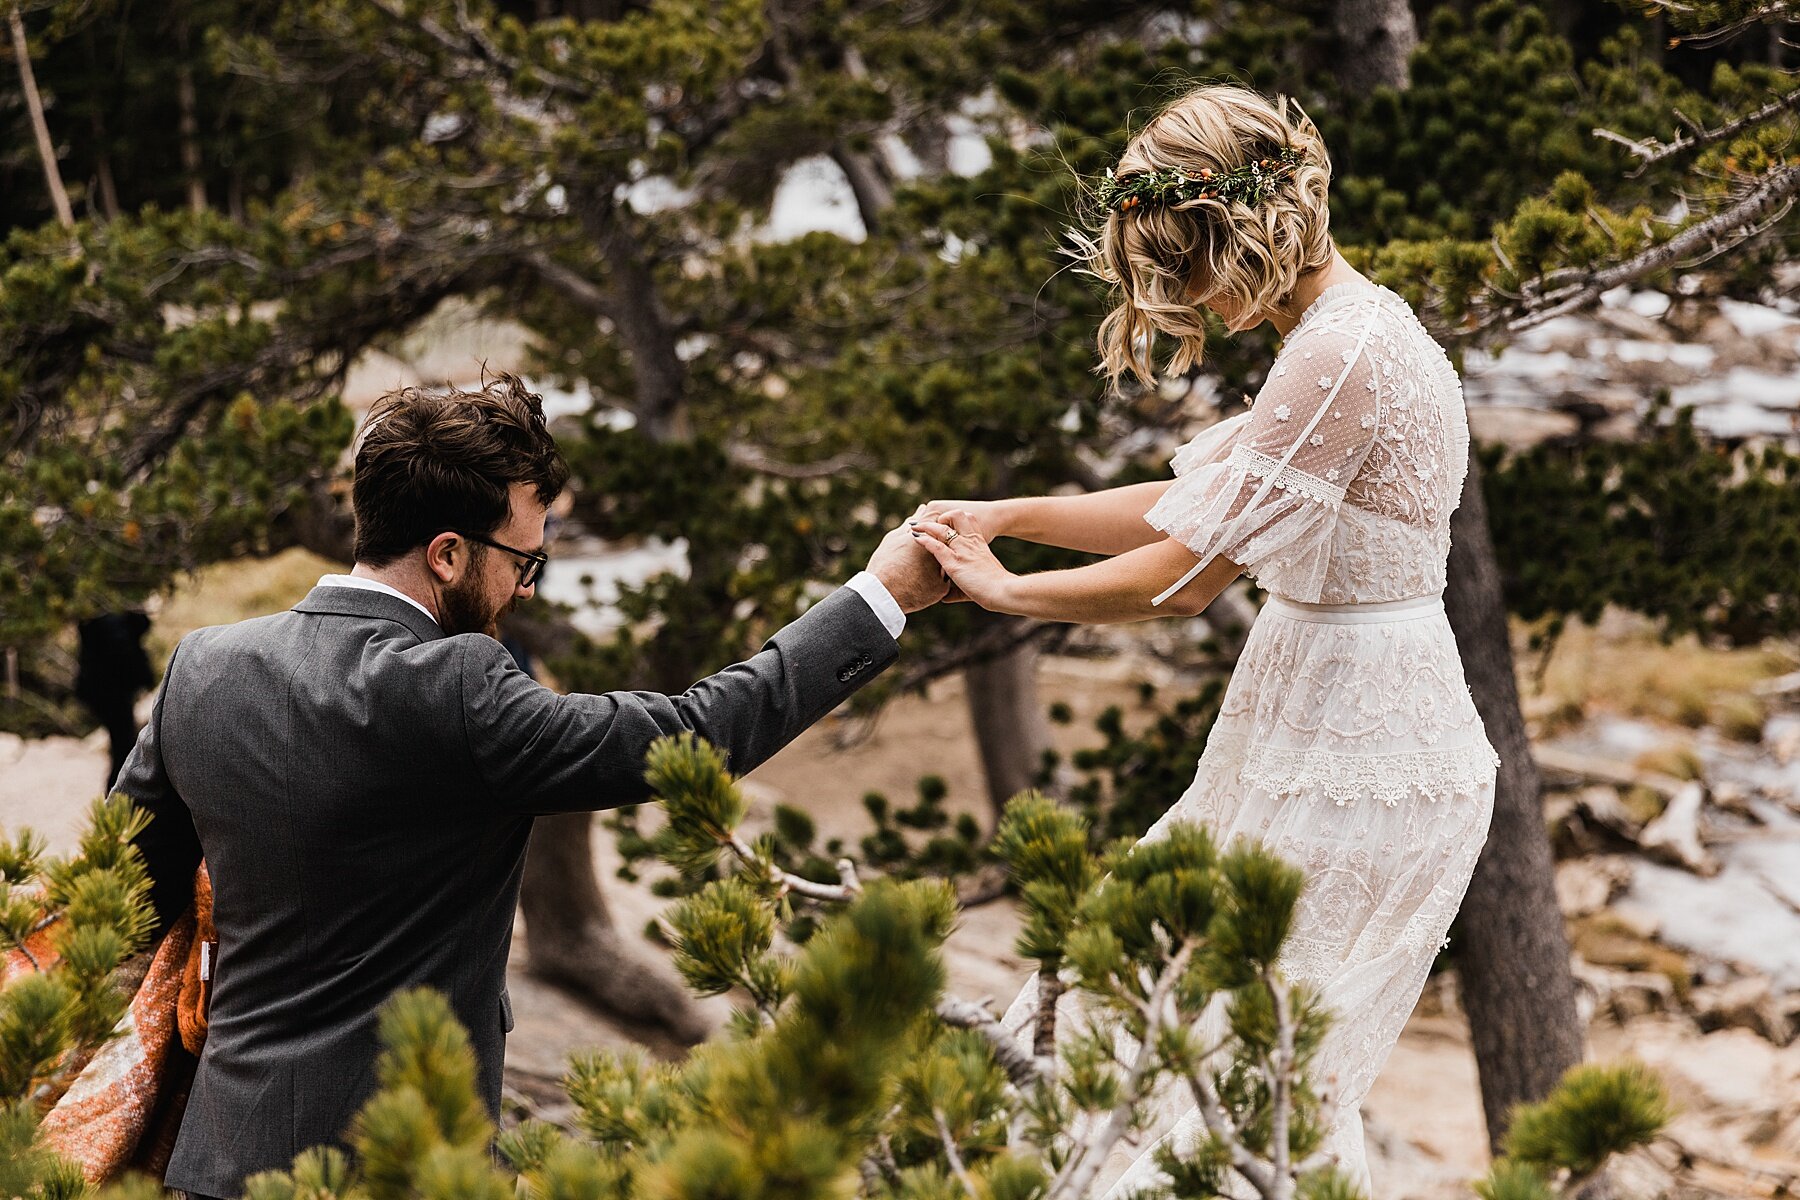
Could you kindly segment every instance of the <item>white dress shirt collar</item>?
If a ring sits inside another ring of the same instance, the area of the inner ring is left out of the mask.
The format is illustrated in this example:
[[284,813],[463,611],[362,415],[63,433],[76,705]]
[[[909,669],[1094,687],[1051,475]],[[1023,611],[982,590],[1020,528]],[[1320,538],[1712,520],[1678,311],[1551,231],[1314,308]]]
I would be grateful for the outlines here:
[[318,586],[355,588],[385,593],[404,600],[436,622],[436,617],[416,599],[381,581],[345,574],[325,574],[319,579]]

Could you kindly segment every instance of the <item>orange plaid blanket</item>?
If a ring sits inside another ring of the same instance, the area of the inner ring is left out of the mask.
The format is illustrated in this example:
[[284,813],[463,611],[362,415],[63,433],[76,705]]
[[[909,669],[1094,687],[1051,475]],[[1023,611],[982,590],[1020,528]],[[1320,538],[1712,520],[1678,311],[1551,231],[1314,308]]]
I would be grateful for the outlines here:
[[[90,1185],[109,1181],[129,1167],[161,1172],[167,1163],[205,1033],[209,980],[202,978],[203,945],[216,943],[212,914],[212,892],[206,867],[202,863],[196,874],[194,904],[170,927],[149,957],[121,969],[121,982],[136,989],[114,1036],[84,1062],[41,1121],[44,1144],[79,1166]],[[56,962],[53,926],[37,933],[26,947],[46,971]],[[15,950],[0,958],[0,986],[20,974],[36,970],[27,956]]]

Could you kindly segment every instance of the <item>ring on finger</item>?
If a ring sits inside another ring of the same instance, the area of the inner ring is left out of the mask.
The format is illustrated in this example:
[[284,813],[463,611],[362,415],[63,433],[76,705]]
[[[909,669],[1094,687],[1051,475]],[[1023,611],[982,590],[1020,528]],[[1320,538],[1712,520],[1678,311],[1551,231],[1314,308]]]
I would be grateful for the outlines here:
[[944,544],[948,545],[960,536],[960,531],[952,530],[943,538]]

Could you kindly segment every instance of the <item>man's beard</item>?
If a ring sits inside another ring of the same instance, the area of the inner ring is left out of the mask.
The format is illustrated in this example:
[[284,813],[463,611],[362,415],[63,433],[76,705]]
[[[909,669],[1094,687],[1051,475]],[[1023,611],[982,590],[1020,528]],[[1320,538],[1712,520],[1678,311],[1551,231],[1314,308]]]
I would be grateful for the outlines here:
[[440,624],[446,634],[481,633],[499,640],[499,618],[513,608],[516,601],[497,609],[490,608],[484,600],[477,579],[465,578],[459,584],[441,593]]

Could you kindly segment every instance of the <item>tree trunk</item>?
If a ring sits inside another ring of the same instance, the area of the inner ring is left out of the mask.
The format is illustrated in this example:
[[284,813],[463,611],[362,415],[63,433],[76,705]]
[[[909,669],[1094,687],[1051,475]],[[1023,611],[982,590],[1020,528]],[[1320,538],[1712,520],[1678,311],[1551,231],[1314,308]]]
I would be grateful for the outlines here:
[[537,817],[530,842],[520,894],[529,950],[528,969],[533,976],[574,989],[580,997],[622,1017],[660,1026],[690,1045],[706,1039],[711,1025],[666,963],[647,953],[637,938],[623,934],[613,920],[596,878],[591,839],[591,814],[583,812]]
[[1461,503],[1453,516],[1446,606],[1476,706],[1500,760],[1492,828],[1462,907],[1461,944],[1457,951],[1462,999],[1469,1018],[1491,1148],[1498,1153],[1513,1104],[1542,1099],[1583,1055],[1584,1033],[1578,1014],[1567,937],[1554,889],[1553,865],[1541,801],[1541,784],[1520,709],[1509,632],[1477,460],[1472,449]]
[[843,172],[851,186],[866,233],[873,237],[878,231],[880,223],[894,202],[892,185],[878,161],[873,156],[856,153],[840,143],[831,147],[830,156]]
[[30,60],[29,47],[20,4],[16,2],[9,9],[10,32],[21,86],[34,134],[47,189],[58,221],[66,229],[74,225],[72,207],[60,173],[53,141],[49,132],[42,102]]
[[[623,1017],[656,1023],[689,1044],[705,1039],[711,1024],[669,969],[616,927],[596,877],[591,842],[592,813],[570,813],[536,820],[520,893],[528,944],[527,970],[535,976],[573,989],[584,999]],[[608,196],[585,196],[577,212],[584,228],[607,263],[607,286],[588,297],[613,324],[630,357],[639,428],[658,441],[687,437],[685,367],[676,351],[676,337],[660,302],[655,276],[639,242],[624,227]]]
[[180,153],[186,186],[188,205],[191,212],[202,214],[207,208],[200,148],[196,90],[189,54],[189,29],[187,15],[184,10],[176,16],[176,43],[178,51],[177,90],[179,111],[178,134]]
[[[116,220],[123,214],[110,162],[111,150],[104,113],[104,99],[96,98],[92,103],[90,122],[95,160],[95,184],[100,200],[100,211],[108,222]],[[98,50],[90,27],[83,32],[83,44],[90,69],[99,74]]]
[[1409,57],[1419,44],[1417,27],[1410,5],[1404,0],[1335,0],[1333,7],[1333,28],[1339,39],[1341,52],[1336,58],[1335,73],[1348,92],[1361,95],[1381,85],[1404,91],[1409,82]]
[[685,367],[678,354],[673,326],[662,306],[657,281],[640,241],[623,224],[609,194],[586,198],[578,208],[579,221],[607,264],[607,283],[601,304],[631,358],[637,426],[655,441],[677,440],[689,436],[685,403]]
[[[1011,796],[1034,785],[1051,742],[1045,711],[1038,694],[1036,672],[1038,653],[1034,643],[1027,642],[1005,654],[970,666],[964,670],[966,696],[981,758],[988,796],[995,824]],[[996,621],[1011,621],[1015,618],[988,617]]]

